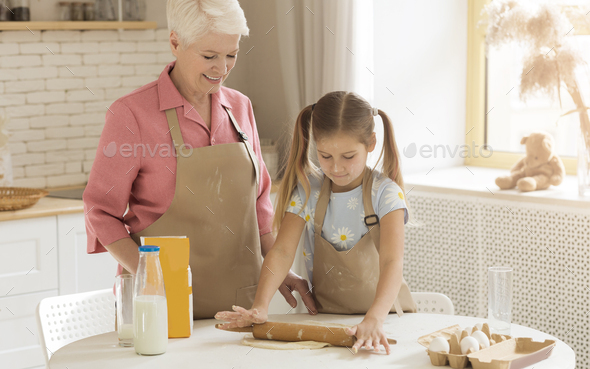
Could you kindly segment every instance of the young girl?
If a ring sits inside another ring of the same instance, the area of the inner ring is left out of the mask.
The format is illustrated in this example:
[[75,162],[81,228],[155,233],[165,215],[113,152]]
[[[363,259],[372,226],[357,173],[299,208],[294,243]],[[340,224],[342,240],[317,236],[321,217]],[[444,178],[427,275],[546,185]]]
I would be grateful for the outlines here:
[[[382,325],[389,312],[415,311],[416,307],[402,275],[404,235],[404,224],[408,221],[409,215],[405,200],[398,152],[390,119],[383,111],[371,107],[369,103],[356,94],[337,91],[326,94],[317,103],[304,108],[297,118],[296,127],[285,174],[278,193],[275,226],[278,231],[276,242],[264,260],[254,304],[249,311],[236,305],[233,312],[219,312],[215,318],[229,322],[221,328],[243,327],[265,322],[270,301],[291,267],[301,234],[305,229],[304,257],[310,283],[309,292],[313,294],[316,306],[307,307],[311,314],[318,312],[340,314],[365,314],[363,321],[346,332],[357,337],[353,352],[362,347],[379,351],[380,345],[384,346],[389,355],[390,348]],[[383,173],[366,167],[367,155],[375,149],[374,118],[379,113],[384,125],[384,145],[379,159],[384,158]],[[312,134],[316,144],[320,169],[309,160],[309,144]]]

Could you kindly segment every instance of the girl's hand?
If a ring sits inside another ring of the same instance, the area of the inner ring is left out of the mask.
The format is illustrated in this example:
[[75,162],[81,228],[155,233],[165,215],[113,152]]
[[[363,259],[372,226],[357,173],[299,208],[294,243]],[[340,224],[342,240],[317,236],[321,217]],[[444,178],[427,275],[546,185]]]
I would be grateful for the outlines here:
[[363,347],[369,351],[373,346],[375,352],[380,352],[380,346],[383,345],[388,355],[390,354],[390,347],[385,333],[383,329],[383,322],[376,318],[367,315],[361,323],[345,330],[348,335],[352,336],[356,336],[356,341],[352,348],[354,353],[358,352],[358,349]]
[[215,316],[215,319],[228,322],[219,326],[219,328],[224,329],[247,327],[251,326],[254,324],[261,324],[267,321],[268,315],[266,310],[253,309],[247,310],[245,308],[238,306],[232,306],[233,312],[227,311],[218,312]]

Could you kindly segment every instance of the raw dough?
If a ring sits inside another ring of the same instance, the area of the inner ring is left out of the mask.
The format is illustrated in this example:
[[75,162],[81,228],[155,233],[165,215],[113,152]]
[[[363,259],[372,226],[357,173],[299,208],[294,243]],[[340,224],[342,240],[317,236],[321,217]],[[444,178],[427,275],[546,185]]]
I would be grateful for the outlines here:
[[244,345],[259,348],[275,350],[289,350],[312,349],[318,349],[326,347],[331,345],[327,343],[318,342],[314,341],[307,341],[291,342],[268,340],[255,339],[252,335],[247,335],[242,339],[241,343]]

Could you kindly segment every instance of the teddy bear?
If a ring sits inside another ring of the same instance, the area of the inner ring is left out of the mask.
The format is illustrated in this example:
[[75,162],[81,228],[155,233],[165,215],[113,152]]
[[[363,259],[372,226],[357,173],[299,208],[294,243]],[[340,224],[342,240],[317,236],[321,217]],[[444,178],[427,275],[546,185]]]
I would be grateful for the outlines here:
[[520,144],[526,144],[526,156],[519,160],[510,170],[510,175],[498,177],[495,182],[500,189],[511,189],[515,187],[524,192],[547,189],[551,185],[557,186],[563,181],[565,174],[565,170],[563,162],[554,152],[554,142],[552,136],[544,132],[534,132],[522,138]]

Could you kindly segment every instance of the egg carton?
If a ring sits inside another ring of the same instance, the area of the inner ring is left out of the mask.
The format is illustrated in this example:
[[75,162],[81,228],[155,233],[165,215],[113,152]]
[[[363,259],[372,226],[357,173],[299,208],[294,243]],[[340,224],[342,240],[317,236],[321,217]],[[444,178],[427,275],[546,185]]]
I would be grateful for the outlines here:
[[[458,325],[445,328],[419,338],[418,342],[426,348],[432,364],[436,366],[443,366],[448,365],[454,369],[462,369],[472,365],[474,369],[511,369],[524,368],[548,357],[556,343],[555,340],[546,340],[542,342],[536,342],[529,338],[513,338],[509,335],[491,334],[488,323],[484,323],[480,330],[490,339],[490,347],[479,346],[479,351],[475,351],[471,347],[466,354],[462,354],[460,343],[464,338],[480,328],[476,327],[471,331],[463,329]],[[450,348],[449,352],[435,352],[428,349],[433,338],[440,336],[447,340]]]
[[[545,359],[550,356],[556,344],[555,340],[546,340],[542,342],[537,342],[525,337],[513,338],[507,335],[491,333],[488,324],[484,323],[481,327],[481,331],[490,339],[490,347],[483,348],[480,344],[478,352],[470,348],[466,355],[461,353],[461,340],[480,328],[475,327],[470,331],[463,329],[457,324],[426,335],[419,338],[418,343],[425,347],[431,362],[433,366],[443,366],[448,365],[454,369],[463,369],[471,365],[475,369],[515,369],[524,368]],[[449,352],[435,352],[429,350],[430,344],[435,337],[442,337],[449,342]]]
[[[458,324],[432,333],[419,338],[418,342],[427,348],[427,352],[430,358],[432,365],[437,366],[444,366],[448,364],[451,368],[458,369],[466,368],[470,363],[467,355],[473,352],[471,348],[467,354],[462,354],[460,343],[463,338],[470,335],[474,331],[479,329],[475,326],[471,332],[461,328]],[[450,352],[435,352],[429,350],[430,343],[434,338],[440,336],[444,338],[449,342]],[[490,341],[490,347],[496,343],[505,341],[513,338],[507,335],[491,334],[488,324],[484,323],[482,326],[481,331],[487,336]],[[486,349],[480,345],[480,350]]]

